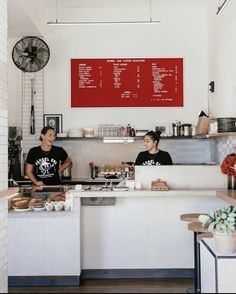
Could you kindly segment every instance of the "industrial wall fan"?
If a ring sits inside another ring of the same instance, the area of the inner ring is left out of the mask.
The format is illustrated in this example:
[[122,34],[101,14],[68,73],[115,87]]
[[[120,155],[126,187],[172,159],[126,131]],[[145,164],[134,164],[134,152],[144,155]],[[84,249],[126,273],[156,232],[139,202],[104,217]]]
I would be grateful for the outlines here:
[[12,58],[15,65],[21,70],[25,72],[35,72],[40,70],[45,67],[49,60],[50,55],[50,51],[48,45],[41,39],[37,37],[33,36],[27,36],[18,41],[13,48],[12,53]]

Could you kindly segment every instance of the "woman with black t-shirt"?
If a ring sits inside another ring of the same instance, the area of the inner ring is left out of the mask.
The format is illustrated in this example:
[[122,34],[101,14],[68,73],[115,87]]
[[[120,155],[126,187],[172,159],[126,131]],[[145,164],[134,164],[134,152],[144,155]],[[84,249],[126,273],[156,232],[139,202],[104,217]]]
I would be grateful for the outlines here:
[[40,140],[42,141],[41,145],[30,149],[26,161],[26,174],[35,186],[52,185],[60,185],[61,183],[59,174],[65,169],[72,164],[71,160],[67,153],[62,147],[54,146],[53,145],[56,138],[56,132],[54,128],[47,126],[41,130]]
[[141,152],[139,153],[137,158],[135,162],[135,165],[172,165],[173,163],[170,155],[168,152],[158,149],[158,145],[160,137],[160,133],[159,133],[152,131],[148,131],[150,132],[147,132],[144,138],[144,143],[146,150],[147,151]]

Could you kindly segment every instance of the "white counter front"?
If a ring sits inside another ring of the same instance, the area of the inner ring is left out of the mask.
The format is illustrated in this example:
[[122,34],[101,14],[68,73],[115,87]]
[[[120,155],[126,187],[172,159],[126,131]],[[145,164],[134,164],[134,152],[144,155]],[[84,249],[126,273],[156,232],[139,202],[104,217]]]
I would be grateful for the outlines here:
[[216,197],[216,189],[176,189],[167,191],[152,191],[148,190],[138,191],[132,190],[125,192],[110,191],[86,192],[73,192],[75,198],[115,197],[115,205],[107,206],[81,206],[81,269],[182,269],[193,268],[193,234],[187,230],[187,224],[180,221],[180,215],[184,213],[207,212],[213,208],[225,205],[225,202]]
[[0,293],[7,293],[8,291],[8,226],[7,222],[8,208],[8,196],[13,195],[18,192],[18,188],[11,188],[3,192],[2,190],[0,193]]
[[79,277],[81,272],[80,261],[80,203],[78,199],[74,199],[72,211],[35,211],[19,212],[9,211],[8,216],[8,236],[9,242],[8,273],[10,277],[32,277],[41,278],[46,276],[51,277]]

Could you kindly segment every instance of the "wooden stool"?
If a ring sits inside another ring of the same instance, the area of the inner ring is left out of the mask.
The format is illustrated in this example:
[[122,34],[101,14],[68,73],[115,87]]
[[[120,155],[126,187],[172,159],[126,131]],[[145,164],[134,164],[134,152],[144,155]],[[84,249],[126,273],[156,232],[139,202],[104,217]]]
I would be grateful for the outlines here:
[[199,222],[198,218],[199,218],[200,215],[202,215],[202,213],[190,213],[188,214],[184,214],[180,215],[180,220],[188,222]]
[[189,293],[201,293],[201,285],[200,266],[200,246],[197,240],[199,233],[205,233],[206,231],[200,226],[202,225],[198,220],[199,216],[203,214],[201,213],[190,213],[188,214],[183,214],[180,216],[180,220],[187,222],[191,222],[188,225],[188,230],[193,231],[194,233],[194,288],[195,289],[191,288],[186,291]]

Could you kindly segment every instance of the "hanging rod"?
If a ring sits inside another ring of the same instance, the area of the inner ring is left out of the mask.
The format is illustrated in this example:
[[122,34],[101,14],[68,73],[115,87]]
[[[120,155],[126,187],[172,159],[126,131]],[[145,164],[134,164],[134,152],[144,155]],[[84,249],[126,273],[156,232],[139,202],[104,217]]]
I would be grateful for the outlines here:
[[113,24],[145,24],[160,23],[160,21],[156,20],[152,20],[152,0],[148,0],[150,1],[149,6],[150,4],[149,15],[149,20],[143,21],[93,21],[58,21],[58,0],[56,0],[56,20],[47,22],[48,25],[86,25]]
[[58,21],[56,20],[55,22],[51,21],[46,23],[49,25],[97,25],[102,24],[100,25],[107,24],[149,24],[160,23],[160,21],[155,21],[151,20],[147,21],[111,21],[89,22],[74,22],[76,21],[68,22],[64,22]]
[[221,6],[219,6],[217,11],[216,14],[219,15],[223,10],[229,2],[231,0],[224,0],[224,1]]

